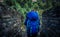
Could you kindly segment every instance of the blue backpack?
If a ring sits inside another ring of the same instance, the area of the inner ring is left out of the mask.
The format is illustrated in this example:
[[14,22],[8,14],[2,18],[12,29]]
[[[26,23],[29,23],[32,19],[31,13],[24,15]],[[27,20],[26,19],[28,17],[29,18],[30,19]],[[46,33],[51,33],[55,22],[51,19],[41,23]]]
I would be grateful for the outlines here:
[[39,20],[34,20],[36,21],[32,20],[28,20],[27,22],[27,26],[25,27],[27,27],[27,31],[31,32],[30,33],[30,34],[37,33],[39,30]]
[[27,16],[26,21],[25,19],[25,24],[27,28],[28,33],[32,34],[33,33],[37,33],[39,31],[39,27],[40,23],[37,12],[33,11],[32,11],[28,13]]

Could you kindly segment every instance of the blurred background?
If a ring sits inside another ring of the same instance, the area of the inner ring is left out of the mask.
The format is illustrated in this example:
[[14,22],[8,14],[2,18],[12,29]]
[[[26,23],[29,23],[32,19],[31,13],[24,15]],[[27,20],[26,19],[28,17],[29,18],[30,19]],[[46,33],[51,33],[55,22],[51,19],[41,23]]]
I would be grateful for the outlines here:
[[[39,16],[41,25],[42,27],[42,13],[47,10],[51,9],[51,8],[56,6],[57,4],[54,5],[54,1],[56,4],[56,0],[0,0],[0,28],[1,32],[0,30],[0,36],[3,37],[27,37],[26,28],[24,24],[25,19],[26,17],[26,13],[30,11],[34,8],[36,8],[36,10],[37,10],[40,17]],[[37,37],[40,37],[40,33],[39,32]],[[58,5],[59,5],[59,4],[58,3]],[[42,31],[42,28],[41,29]]]

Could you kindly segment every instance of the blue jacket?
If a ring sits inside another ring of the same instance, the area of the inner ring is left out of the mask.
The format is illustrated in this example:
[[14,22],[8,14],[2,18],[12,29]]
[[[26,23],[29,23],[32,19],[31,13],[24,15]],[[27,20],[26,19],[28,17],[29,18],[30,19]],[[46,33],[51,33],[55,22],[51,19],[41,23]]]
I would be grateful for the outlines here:
[[39,31],[39,27],[40,23],[38,13],[34,11],[30,11],[32,12],[28,12],[26,15],[26,18],[25,23],[27,30],[28,33],[30,34],[34,33],[33,34],[38,32]]

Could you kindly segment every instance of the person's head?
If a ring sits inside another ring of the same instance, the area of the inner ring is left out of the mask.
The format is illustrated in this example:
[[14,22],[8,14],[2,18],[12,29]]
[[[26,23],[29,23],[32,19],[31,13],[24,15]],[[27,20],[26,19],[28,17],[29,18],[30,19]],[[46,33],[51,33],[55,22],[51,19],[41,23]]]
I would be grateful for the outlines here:
[[33,10],[37,11],[38,9],[38,7],[33,7]]
[[38,9],[38,4],[37,3],[33,3],[33,7],[32,5],[33,8],[31,9],[37,11]]

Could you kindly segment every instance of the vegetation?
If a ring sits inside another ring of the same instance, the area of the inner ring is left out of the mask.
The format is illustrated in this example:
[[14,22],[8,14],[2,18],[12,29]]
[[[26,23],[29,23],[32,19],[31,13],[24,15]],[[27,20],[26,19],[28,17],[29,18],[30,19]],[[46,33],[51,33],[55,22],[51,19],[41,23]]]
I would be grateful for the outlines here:
[[[31,11],[33,9],[36,8],[37,11],[38,11],[41,21],[42,21],[42,13],[47,10],[53,7],[53,5],[52,5],[53,2],[52,2],[52,0],[36,0],[36,1],[33,1],[33,0],[0,0],[0,5],[3,6],[3,8],[2,9],[0,8],[0,11],[3,10],[2,12],[5,11],[6,12],[6,14],[9,14],[11,17],[10,19],[13,17],[13,18],[17,18],[20,21],[19,25],[22,25],[20,26],[22,30],[22,31],[25,31],[24,20],[25,20],[26,14],[28,12]],[[2,3],[3,5],[1,5]],[[41,23],[42,24],[42,22]],[[14,25],[15,26],[15,24]],[[4,9],[3,8],[4,8]],[[6,9],[6,10],[5,10]],[[10,11],[10,12],[9,12]],[[5,15],[5,14],[4,14]],[[11,15],[12,15],[12,16]],[[1,17],[1,16],[0,17]],[[6,21],[6,20],[5,20]],[[16,20],[17,21],[17,20]],[[18,23],[18,22],[17,22]],[[8,25],[8,24],[7,24]],[[14,28],[13,28],[14,29]],[[19,29],[18,30],[19,30]],[[11,31],[12,31],[12,30]]]

